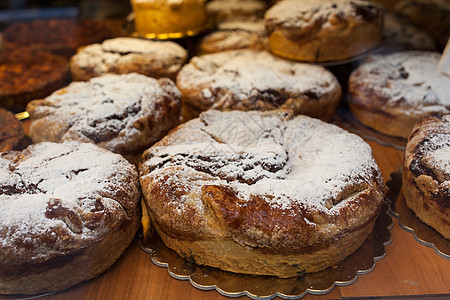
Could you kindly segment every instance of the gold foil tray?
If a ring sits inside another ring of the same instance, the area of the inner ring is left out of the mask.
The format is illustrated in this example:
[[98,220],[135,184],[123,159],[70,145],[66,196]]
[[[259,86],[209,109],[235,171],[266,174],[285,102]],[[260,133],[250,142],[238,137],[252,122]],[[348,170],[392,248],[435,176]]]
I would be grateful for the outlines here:
[[402,174],[401,169],[392,173],[389,180],[386,184],[388,188],[388,198],[391,202],[391,211],[394,216],[398,218],[401,228],[413,234],[414,238],[420,243],[426,246],[433,248],[437,254],[447,259],[450,259],[450,240],[446,239],[431,227],[424,223],[418,218],[417,218],[412,210],[408,208],[403,194],[401,190],[402,186]]
[[211,18],[208,19],[205,28],[198,30],[190,30],[182,32],[176,32],[154,33],[142,33],[135,30],[134,21],[134,16],[135,15],[131,14],[123,25],[122,28],[124,34],[133,37],[141,38],[145,39],[158,40],[164,41],[165,40],[175,40],[182,39],[199,36],[207,33],[211,31],[215,28],[215,24]]
[[381,259],[386,255],[385,246],[391,242],[389,229],[393,226],[392,219],[388,212],[388,204],[385,203],[372,232],[360,248],[354,253],[339,264],[322,271],[301,276],[285,279],[269,276],[258,276],[233,273],[210,267],[202,266],[186,261],[174,251],[166,247],[160,237],[155,233],[147,240],[141,238],[141,248],[148,253],[155,264],[161,267],[167,267],[170,275],[177,279],[184,280],[189,280],[194,287],[204,290],[217,290],[220,294],[231,297],[247,296],[253,299],[270,299],[277,296],[286,299],[298,299],[307,294],[325,294],[329,292],[336,286],[345,286],[355,282],[358,274],[365,274],[373,270],[376,261]]
[[131,32],[130,36],[135,37],[147,39],[162,40],[173,40],[191,37],[197,36],[207,31],[203,31],[205,30],[200,31],[196,31],[189,30],[189,31],[184,32],[180,32],[158,33],[142,33],[135,31]]
[[389,146],[395,148],[404,152],[407,141],[408,140],[403,138],[390,136],[384,134],[376,131],[368,127],[355,118],[348,108],[344,107],[339,107],[335,117],[334,123],[339,126],[364,138],[378,143],[379,144],[385,146]]

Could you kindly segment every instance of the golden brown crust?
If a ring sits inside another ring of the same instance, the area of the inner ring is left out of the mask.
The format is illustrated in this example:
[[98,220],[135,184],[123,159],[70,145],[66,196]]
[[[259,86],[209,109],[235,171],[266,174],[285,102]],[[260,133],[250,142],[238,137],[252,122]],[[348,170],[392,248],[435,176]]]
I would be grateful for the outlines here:
[[34,144],[22,151],[11,151],[2,153],[0,157],[0,171],[2,180],[0,188],[0,223],[2,230],[0,234],[0,294],[34,294],[61,290],[99,275],[114,263],[133,239],[140,223],[140,189],[136,169],[122,157],[92,144],[73,142],[60,144],[50,143]]
[[[176,250],[177,253],[186,259],[197,264],[206,265],[237,273],[245,273],[257,275],[261,275],[278,276],[284,278],[298,276],[303,274],[322,270],[327,267],[335,265],[359,248],[362,243],[371,231],[376,220],[359,229],[351,233],[338,237],[328,244],[328,247],[322,247],[313,251],[297,254],[273,253],[257,249],[252,249],[241,245],[232,240],[186,240],[178,239],[168,235],[155,224],[156,229],[160,234],[163,240],[168,247]],[[258,262],[264,261],[263,265]]]
[[[303,116],[293,117],[284,111],[258,112],[221,112],[211,110],[201,114],[200,118],[181,125],[144,154],[144,160],[140,166],[140,180],[145,200],[155,229],[167,244],[182,256],[198,263],[218,267],[232,272],[292,277],[304,272],[314,272],[334,264],[356,250],[370,231],[379,212],[384,196],[383,182],[378,169],[365,146],[353,136],[331,125]],[[321,143],[333,144],[334,163],[328,163],[330,147]],[[353,148],[336,155],[336,146]],[[348,153],[359,151],[359,158],[355,160],[355,156],[344,158]],[[359,178],[350,178],[352,167]],[[325,163],[327,167],[319,167]]]
[[408,138],[414,125],[418,119],[431,113],[445,113],[449,111],[450,103],[448,98],[450,79],[444,75],[436,72],[440,54],[436,52],[416,51],[406,51],[397,53],[377,56],[364,62],[351,73],[349,80],[349,108],[356,118],[364,124],[382,133],[393,136]]
[[383,24],[383,10],[367,1],[309,1],[299,6],[296,0],[279,2],[266,12],[265,19],[267,32],[269,36],[269,47],[274,54],[290,59],[301,61],[321,62],[343,60],[359,55],[377,46],[381,40]]
[[447,239],[450,239],[450,155],[450,115],[434,115],[422,119],[416,124],[410,136],[405,152],[405,156],[403,170],[403,184],[402,189],[408,206],[416,215],[421,220],[432,227]]
[[195,57],[179,71],[177,78],[177,85],[182,93],[183,101],[190,110],[200,112],[208,109],[229,110],[259,110],[290,109],[296,114],[303,114],[329,121],[333,116],[341,98],[341,88],[335,76],[323,67],[289,61],[276,57],[266,51],[258,51],[246,49],[207,54]]
[[21,274],[9,272],[3,281],[0,273],[0,294],[39,294],[43,293],[63,290],[73,286],[81,282],[92,279],[107,270],[122,254],[134,238],[139,226],[139,219],[137,216],[129,226],[124,226],[118,230],[113,231],[100,240],[99,240],[85,248],[77,251],[73,255],[69,255],[65,258],[55,258],[55,262],[48,262],[34,265],[29,261],[13,266],[6,263],[0,263],[2,270],[12,270],[16,271],[20,270]]
[[264,50],[268,50],[268,43],[267,36],[265,32],[264,24],[262,19],[251,21],[230,21],[219,24],[216,30],[207,34],[199,40],[197,46],[196,46],[198,54],[202,54],[213,53],[230,50],[245,49]]

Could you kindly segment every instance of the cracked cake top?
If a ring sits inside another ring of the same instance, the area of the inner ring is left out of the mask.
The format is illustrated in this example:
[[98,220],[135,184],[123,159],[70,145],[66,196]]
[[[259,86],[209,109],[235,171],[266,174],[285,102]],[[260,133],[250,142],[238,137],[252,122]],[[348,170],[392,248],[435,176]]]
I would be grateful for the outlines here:
[[180,93],[173,82],[168,78],[156,79],[133,73],[120,75],[109,74],[94,78],[87,82],[73,82],[68,86],[55,92],[43,100],[33,100],[27,107],[32,121],[30,127],[30,135],[34,142],[48,141],[57,142],[68,140],[76,140],[94,143],[114,152],[123,154],[138,151],[150,145],[161,138],[164,134],[179,122],[180,104],[181,97]]
[[60,144],[52,143],[41,143],[32,145],[21,152],[17,151],[2,152],[0,156],[0,229],[0,265],[31,259],[35,263],[48,260],[55,255],[71,253],[99,240],[111,230],[116,230],[125,222],[129,222],[137,214],[140,195],[137,170],[121,156],[89,143],[81,143],[73,141]]
[[[291,235],[292,240],[287,241],[285,245],[311,244],[338,232],[345,226],[352,227],[367,221],[379,207],[384,189],[381,174],[372,156],[370,147],[359,137],[327,123],[304,116],[293,117],[289,111],[251,112],[232,111],[224,112],[209,110],[196,119],[180,126],[144,153],[144,160],[140,167],[140,181],[148,205],[160,223],[170,222],[174,232],[186,232],[185,228],[200,227],[201,235],[208,236],[214,231],[208,211],[214,210],[226,224],[226,228],[232,232],[219,234],[236,234],[246,244],[265,246],[277,244],[269,235]],[[251,235],[255,232],[268,233],[259,235],[258,241]],[[316,236],[301,235],[314,229]],[[270,219],[269,223],[259,218],[264,214]],[[163,216],[170,210],[170,221]],[[291,228],[290,222],[296,223],[299,228]]]

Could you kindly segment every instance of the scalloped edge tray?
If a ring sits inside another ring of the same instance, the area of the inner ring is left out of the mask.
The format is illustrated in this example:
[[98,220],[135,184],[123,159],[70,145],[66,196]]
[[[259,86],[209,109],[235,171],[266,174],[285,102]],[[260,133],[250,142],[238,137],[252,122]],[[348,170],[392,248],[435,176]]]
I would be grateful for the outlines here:
[[291,278],[283,279],[271,276],[258,276],[233,273],[210,267],[202,266],[186,261],[174,251],[166,247],[156,232],[147,240],[140,239],[141,248],[149,254],[154,264],[158,266],[168,268],[168,273],[173,277],[180,280],[189,280],[194,287],[203,290],[215,290],[224,296],[233,297],[247,296],[253,299],[271,299],[275,297],[286,299],[298,299],[307,294],[323,295],[329,292],[336,286],[346,286],[355,282],[358,274],[365,274],[371,272],[375,266],[375,262],[385,257],[385,248],[391,241],[391,236],[389,231],[393,225],[393,220],[389,213],[389,204],[385,202],[372,232],[359,249],[336,266],[330,267],[322,271]]

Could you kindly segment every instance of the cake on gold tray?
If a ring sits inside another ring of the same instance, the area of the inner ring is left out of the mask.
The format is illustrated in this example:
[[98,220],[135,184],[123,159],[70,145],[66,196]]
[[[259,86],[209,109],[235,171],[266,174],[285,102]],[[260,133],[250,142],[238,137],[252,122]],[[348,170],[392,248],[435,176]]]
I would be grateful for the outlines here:
[[173,39],[196,35],[205,30],[207,26],[207,15],[205,7],[205,0],[131,0],[134,14],[134,21],[135,31],[134,35],[141,37],[155,39]]
[[231,297],[247,296],[252,299],[271,299],[276,296],[282,299],[298,299],[308,294],[323,295],[332,291],[335,286],[346,286],[355,282],[358,275],[369,273],[374,269],[376,262],[384,258],[386,254],[385,248],[391,241],[390,230],[392,226],[392,219],[387,212],[387,205],[385,205],[369,237],[357,251],[338,265],[322,271],[288,279],[269,276],[256,276],[233,273],[210,267],[202,266],[187,261],[166,246],[157,233],[152,233],[151,228],[143,226],[148,230],[141,239],[141,248],[150,255],[153,263],[158,266],[168,268],[168,272],[175,278],[181,280],[189,280],[194,287],[203,290],[211,290],[215,289],[223,295]]

